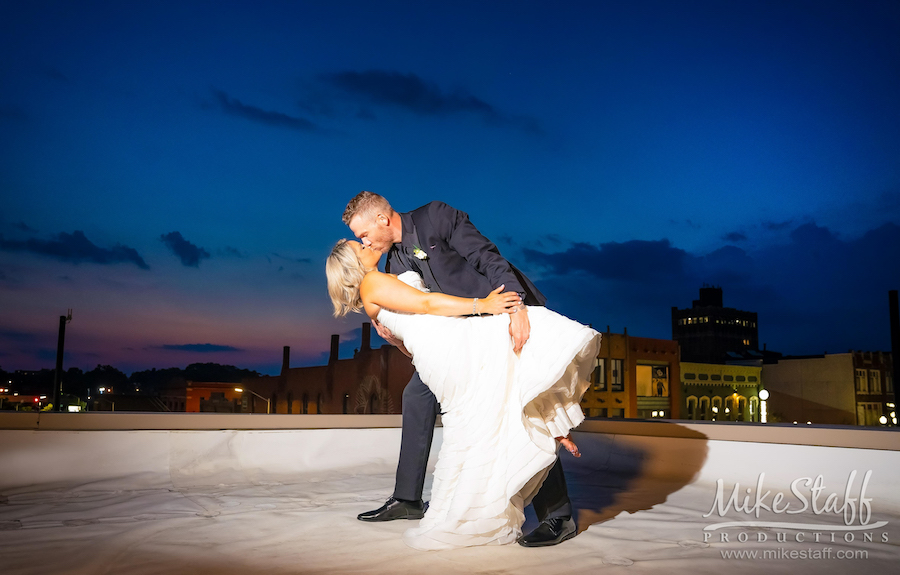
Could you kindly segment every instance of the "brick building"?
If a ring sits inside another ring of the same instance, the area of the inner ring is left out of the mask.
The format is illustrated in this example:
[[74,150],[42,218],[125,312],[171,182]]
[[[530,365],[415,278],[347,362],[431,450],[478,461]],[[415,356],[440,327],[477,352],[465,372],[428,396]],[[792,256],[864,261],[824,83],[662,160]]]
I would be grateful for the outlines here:
[[580,403],[587,417],[634,418],[671,418],[678,415],[681,399],[679,356],[679,347],[676,341],[629,336],[626,329],[622,334],[610,333],[608,329],[603,335],[602,345],[591,378],[591,384]]
[[289,348],[284,348],[282,371],[279,375],[245,379],[241,384],[248,392],[244,393],[241,412],[267,412],[267,399],[272,413],[315,414],[342,414],[401,413],[401,393],[414,372],[411,361],[392,345],[384,345],[377,349],[371,349],[371,324],[365,322],[362,327],[362,339],[360,348],[352,359],[338,359],[339,335],[332,335],[329,359],[325,366],[290,368]]

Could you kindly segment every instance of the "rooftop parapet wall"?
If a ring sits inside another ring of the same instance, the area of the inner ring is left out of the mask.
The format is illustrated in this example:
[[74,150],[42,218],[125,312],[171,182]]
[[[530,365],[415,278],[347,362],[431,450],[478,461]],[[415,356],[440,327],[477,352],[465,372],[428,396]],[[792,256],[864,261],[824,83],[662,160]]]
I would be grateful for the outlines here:
[[[402,415],[302,415],[266,414],[110,413],[4,413],[0,412],[0,430],[85,431],[137,430],[275,430],[401,428]],[[900,451],[900,428],[871,429],[854,426],[797,425],[785,424],[758,424],[743,422],[706,422],[690,420],[641,420],[598,419],[585,421],[577,431],[614,435],[663,437],[834,447],[844,447],[883,450]]]
[[[257,415],[205,414],[3,414],[0,418],[0,493],[52,488],[107,489],[174,488],[199,485],[289,483],[313,474],[323,480],[345,474],[394,474],[400,439],[400,416]],[[573,482],[590,484],[599,475],[613,476],[634,493],[643,492],[649,498],[641,508],[647,508],[688,484],[715,484],[719,479],[752,487],[763,473],[771,485],[786,491],[794,479],[823,475],[832,483],[845,482],[854,469],[861,480],[866,471],[873,471],[868,492],[900,510],[900,495],[890,488],[900,467],[900,435],[897,431],[834,427],[786,426],[657,421],[588,420],[575,433],[584,456],[579,460],[561,456]],[[441,429],[437,430],[431,464],[440,445]]]

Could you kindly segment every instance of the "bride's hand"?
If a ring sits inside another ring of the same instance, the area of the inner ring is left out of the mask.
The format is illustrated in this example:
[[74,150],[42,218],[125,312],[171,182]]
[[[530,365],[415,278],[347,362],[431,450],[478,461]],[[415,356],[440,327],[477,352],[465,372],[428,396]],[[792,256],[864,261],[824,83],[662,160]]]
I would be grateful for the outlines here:
[[486,298],[478,299],[476,303],[476,311],[480,314],[487,314],[514,313],[522,303],[518,293],[514,292],[509,292],[501,293],[506,286],[502,285],[490,293]]

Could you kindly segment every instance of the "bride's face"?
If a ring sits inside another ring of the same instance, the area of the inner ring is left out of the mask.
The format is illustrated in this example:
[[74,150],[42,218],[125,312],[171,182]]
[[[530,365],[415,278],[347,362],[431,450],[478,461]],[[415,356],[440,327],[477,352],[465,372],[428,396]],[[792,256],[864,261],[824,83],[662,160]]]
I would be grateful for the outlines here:
[[347,241],[356,254],[363,266],[374,269],[377,268],[378,263],[383,253],[371,247],[368,247],[357,241]]

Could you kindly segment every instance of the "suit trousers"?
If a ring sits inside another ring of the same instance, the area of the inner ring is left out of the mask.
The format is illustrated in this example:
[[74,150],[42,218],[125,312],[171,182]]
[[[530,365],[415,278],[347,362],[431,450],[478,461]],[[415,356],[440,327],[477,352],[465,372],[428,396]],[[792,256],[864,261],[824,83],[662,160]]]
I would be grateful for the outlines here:
[[[440,411],[440,406],[431,390],[424,384],[416,371],[404,391],[402,397],[402,431],[401,446],[393,497],[400,500],[417,501],[422,498],[426,468],[432,442],[436,418]],[[531,502],[538,519],[542,521],[549,518],[571,516],[572,511],[562,466],[557,458],[542,486]]]

